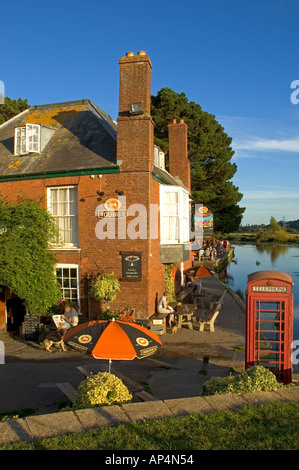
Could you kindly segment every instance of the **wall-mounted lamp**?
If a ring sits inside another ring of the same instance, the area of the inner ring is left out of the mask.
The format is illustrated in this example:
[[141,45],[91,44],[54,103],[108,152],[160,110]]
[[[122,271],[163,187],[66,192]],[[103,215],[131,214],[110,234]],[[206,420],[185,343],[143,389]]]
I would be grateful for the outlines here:
[[138,103],[132,103],[128,105],[129,109],[129,114],[132,115],[138,115],[143,114],[142,105],[139,101]]
[[123,191],[115,190],[115,194],[116,193],[121,196],[122,195],[124,194]]

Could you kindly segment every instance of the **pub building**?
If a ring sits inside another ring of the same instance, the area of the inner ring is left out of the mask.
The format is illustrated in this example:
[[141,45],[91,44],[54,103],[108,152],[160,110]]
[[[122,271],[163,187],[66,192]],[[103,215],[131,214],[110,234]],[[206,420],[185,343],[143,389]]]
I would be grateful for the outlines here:
[[[33,106],[14,117],[0,126],[0,195],[15,202],[19,196],[42,199],[44,207],[49,210],[58,225],[63,243],[56,246],[54,241],[51,249],[57,254],[56,274],[61,287],[61,298],[77,302],[83,316],[94,320],[98,312],[98,303],[88,295],[86,279],[97,272],[112,273],[120,282],[120,290],[110,309],[123,309],[128,306],[134,309],[136,318],[148,318],[154,314],[157,300],[165,291],[165,275],[167,266],[171,265],[176,291],[181,289],[184,269],[191,267],[191,255],[189,239],[190,170],[187,148],[187,125],[182,120],[169,123],[169,172],[165,168],[164,154],[154,143],[154,124],[150,114],[151,92],[151,60],[143,50],[135,54],[130,52],[120,59],[119,108],[117,123],[89,99],[79,101]],[[19,298],[5,286],[0,286],[0,329],[7,329],[8,309],[15,308],[15,316],[21,324],[25,313]]]

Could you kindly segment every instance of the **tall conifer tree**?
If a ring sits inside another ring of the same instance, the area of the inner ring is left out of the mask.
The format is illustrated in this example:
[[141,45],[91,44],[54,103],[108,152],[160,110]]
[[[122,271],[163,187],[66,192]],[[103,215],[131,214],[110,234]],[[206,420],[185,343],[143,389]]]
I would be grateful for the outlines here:
[[234,153],[231,147],[232,139],[224,132],[224,128],[219,124],[213,115],[203,111],[200,105],[189,101],[184,93],[179,94],[168,88],[162,88],[156,96],[152,96],[152,117],[155,123],[155,142],[165,153],[167,158],[168,148],[168,125],[174,117],[178,119],[183,118],[188,126],[188,154],[191,165],[192,195],[194,200],[208,206],[214,213],[215,230],[225,233],[237,230],[241,222],[244,209],[238,205],[243,196],[231,181],[237,170],[237,165],[231,161]]

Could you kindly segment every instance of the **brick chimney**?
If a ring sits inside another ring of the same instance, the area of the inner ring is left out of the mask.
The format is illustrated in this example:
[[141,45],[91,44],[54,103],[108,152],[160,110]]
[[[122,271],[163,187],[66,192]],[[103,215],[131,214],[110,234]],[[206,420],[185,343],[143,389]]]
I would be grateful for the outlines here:
[[177,121],[174,117],[172,123],[168,125],[169,141],[169,173],[173,176],[179,178],[187,189],[191,192],[191,186],[190,163],[188,157],[188,139],[187,141],[188,127],[182,118],[178,124]]
[[129,52],[119,60],[120,68],[119,101],[118,127],[117,130],[117,160],[122,162],[121,171],[151,171],[153,163],[154,133],[154,125],[150,116],[151,98],[151,73],[152,65],[150,59],[144,51],[139,51],[137,55],[131,52]]

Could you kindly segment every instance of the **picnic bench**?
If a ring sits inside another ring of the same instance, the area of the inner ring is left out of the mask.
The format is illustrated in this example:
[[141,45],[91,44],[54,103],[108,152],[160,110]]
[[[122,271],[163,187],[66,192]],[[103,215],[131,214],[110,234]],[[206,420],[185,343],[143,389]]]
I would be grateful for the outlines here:
[[189,296],[193,293],[196,288],[196,286],[192,285],[190,286],[188,286],[183,289],[178,293],[177,292],[176,297],[177,301],[183,301]]
[[226,291],[225,288],[220,296],[213,296],[210,301],[210,310],[214,309],[216,306],[217,305],[221,305],[222,307],[223,300],[226,294]]
[[[123,381],[124,385],[126,385],[131,393],[142,401],[157,401],[158,399],[151,394],[145,391],[142,385],[137,383],[123,374],[119,371],[111,367],[111,372]],[[106,371],[105,366],[99,365],[93,366],[87,366],[89,367],[78,366],[77,369],[84,377],[88,377],[90,374],[95,373]]]
[[181,329],[183,325],[184,326],[188,326],[189,329],[193,329],[192,318],[192,317],[194,313],[197,308],[197,304],[183,304],[177,308],[176,313],[178,317],[178,326],[177,324],[178,329]]
[[69,383],[63,382],[65,383],[56,383],[56,385],[61,391],[68,399],[71,403],[75,403],[77,392],[77,390]]
[[149,320],[151,325],[150,329],[154,332],[159,335],[162,335],[166,333],[166,319],[170,312],[168,313],[158,313],[158,312],[151,316]]
[[199,329],[202,333],[205,329],[205,325],[209,325],[209,331],[211,332],[215,332],[215,329],[214,324],[218,315],[219,315],[221,307],[221,305],[215,305],[217,306],[213,309],[209,311],[203,311],[198,319],[194,318],[193,319],[193,324],[197,325]]

